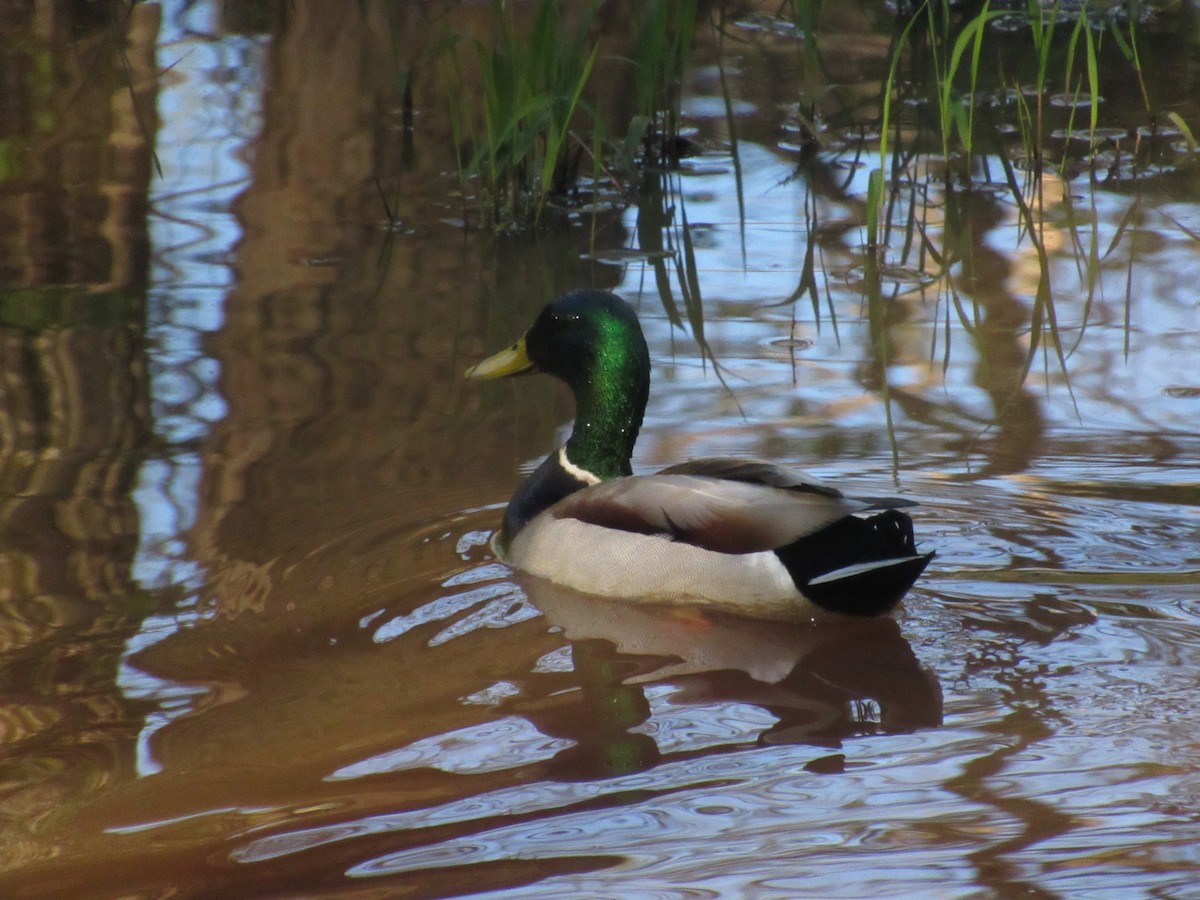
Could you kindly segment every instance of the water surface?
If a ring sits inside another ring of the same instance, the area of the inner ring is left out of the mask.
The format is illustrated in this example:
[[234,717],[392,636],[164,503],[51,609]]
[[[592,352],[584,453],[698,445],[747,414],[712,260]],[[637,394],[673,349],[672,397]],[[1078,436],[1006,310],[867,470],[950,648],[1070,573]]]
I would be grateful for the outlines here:
[[[636,205],[522,237],[463,231],[442,90],[434,77],[414,79],[414,129],[405,130],[396,62],[421,74],[438,27],[487,34],[489,10],[377,4],[225,4],[140,4],[117,20],[64,10],[5,22],[12,93],[30,113],[4,135],[0,212],[12,226],[0,252],[0,343],[5,376],[0,534],[0,886],[11,897],[532,897],[1192,896],[1199,872],[1200,456],[1195,162],[1184,154],[1126,179],[1043,177],[1043,268],[994,155],[980,161],[995,177],[967,197],[932,187],[918,200],[928,246],[958,248],[948,271],[895,237],[877,274],[863,254],[866,177],[849,128],[833,121],[814,165],[798,167],[794,120],[798,98],[821,94],[794,35],[770,17],[742,20],[723,44],[702,28],[682,105],[699,152],[667,179],[689,220],[703,316],[676,315],[660,293]],[[859,492],[911,495],[920,547],[939,554],[901,609],[888,619],[811,627],[599,602],[522,580],[492,559],[488,542],[511,490],[570,424],[569,397],[535,378],[480,387],[460,379],[467,364],[511,341],[551,296],[581,284],[616,290],[638,307],[655,362],[652,398],[633,465],[641,472],[703,454],[756,455],[795,465]],[[891,33],[847,14],[828,22],[827,90],[877,92]],[[1187,87],[1151,69],[1153,101],[1193,119]],[[1146,117],[1119,82],[1103,90],[1127,135]],[[1062,357],[1032,313],[1048,278]]]

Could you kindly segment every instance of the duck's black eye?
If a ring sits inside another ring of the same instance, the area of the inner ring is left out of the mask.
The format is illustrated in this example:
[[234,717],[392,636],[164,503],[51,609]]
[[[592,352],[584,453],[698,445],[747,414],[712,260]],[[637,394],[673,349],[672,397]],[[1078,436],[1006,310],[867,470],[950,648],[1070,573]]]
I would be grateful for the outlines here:
[[556,338],[570,334],[577,329],[581,318],[577,315],[563,314],[553,314],[546,319],[542,330],[547,339]]
[[549,321],[557,328],[563,328],[568,327],[572,324],[580,321],[580,316],[572,314],[554,314]]

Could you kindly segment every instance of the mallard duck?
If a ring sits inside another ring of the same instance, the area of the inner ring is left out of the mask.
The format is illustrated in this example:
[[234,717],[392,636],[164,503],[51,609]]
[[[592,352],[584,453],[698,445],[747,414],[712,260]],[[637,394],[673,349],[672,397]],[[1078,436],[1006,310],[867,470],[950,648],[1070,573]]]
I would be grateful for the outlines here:
[[588,593],[633,601],[683,603],[775,619],[815,618],[825,611],[862,616],[886,613],[903,598],[934,554],[916,552],[911,519],[896,508],[915,504],[896,498],[854,498],[799,472],[759,459],[704,458],[673,465],[654,475],[633,476],[630,461],[647,402],[651,369],[648,349],[635,311],[614,293],[577,289],[549,303],[521,339],[466,371],[469,378],[493,379],[533,371],[551,374],[566,382],[575,398],[576,420],[570,437],[529,476],[512,497],[493,545],[499,558],[515,569]]

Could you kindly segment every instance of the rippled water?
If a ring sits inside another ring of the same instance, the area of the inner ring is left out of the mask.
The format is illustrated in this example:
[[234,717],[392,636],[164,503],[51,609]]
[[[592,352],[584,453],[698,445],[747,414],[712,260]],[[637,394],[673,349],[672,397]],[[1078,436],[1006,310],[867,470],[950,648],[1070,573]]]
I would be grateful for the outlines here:
[[[871,319],[861,228],[867,173],[833,135],[816,168],[797,171],[790,118],[799,84],[793,33],[767,11],[739,25],[750,42],[735,51],[701,42],[683,105],[701,151],[674,180],[692,232],[704,316],[676,323],[654,285],[660,254],[639,246],[637,208],[533,237],[497,238],[457,229],[436,84],[417,81],[415,150],[400,127],[393,54],[419,61],[429,19],[395,5],[396,44],[383,41],[384,6],[298,4],[244,19],[215,3],[137,5],[128,49],[130,72],[159,118],[153,161],[123,103],[131,94],[105,35],[76,20],[26,22],[23,46],[73,47],[47,108],[117,109],[94,133],[73,119],[24,131],[26,160],[55,160],[63,139],[133,156],[96,196],[149,196],[120,229],[90,219],[86,177],[25,171],[1,182],[4,213],[35,237],[4,251],[0,309],[6,381],[0,615],[0,891],[5,897],[535,897],[1194,896],[1200,868],[1200,709],[1200,382],[1193,162],[1130,186],[1045,179],[1044,242],[1062,359],[1044,332],[1028,370],[1040,266],[1001,182],[966,199],[929,192],[921,212],[930,246],[964,245],[949,272],[893,243],[879,275],[887,315]],[[918,541],[938,556],[894,617],[812,627],[601,602],[520,578],[493,560],[487,543],[516,482],[553,444],[572,414],[562,391],[531,378],[479,388],[460,379],[465,365],[511,340],[551,295],[582,283],[616,289],[638,306],[655,362],[651,402],[634,463],[641,472],[703,454],[761,455],[861,491],[915,497]],[[830,84],[886,59],[887,43],[847,18]],[[95,240],[61,248],[13,210],[59,211]],[[724,58],[740,131],[734,156],[716,60]],[[379,191],[393,197],[398,224],[382,224]],[[104,277],[82,272],[103,237]],[[113,66],[85,80],[89,52]]]

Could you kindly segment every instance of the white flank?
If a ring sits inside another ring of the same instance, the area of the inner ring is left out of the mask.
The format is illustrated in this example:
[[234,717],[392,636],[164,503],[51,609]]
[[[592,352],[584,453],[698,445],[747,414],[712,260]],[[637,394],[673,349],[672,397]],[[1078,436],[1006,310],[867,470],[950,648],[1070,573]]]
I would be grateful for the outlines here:
[[689,603],[776,618],[792,618],[799,612],[808,613],[808,603],[800,594],[781,562],[772,551],[733,555],[711,551],[662,536],[620,532],[570,519],[556,520],[543,513],[517,534],[505,561],[517,568],[584,592],[633,601]]

